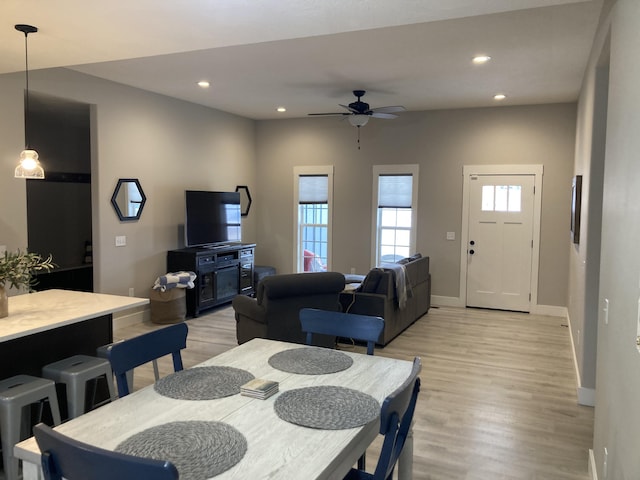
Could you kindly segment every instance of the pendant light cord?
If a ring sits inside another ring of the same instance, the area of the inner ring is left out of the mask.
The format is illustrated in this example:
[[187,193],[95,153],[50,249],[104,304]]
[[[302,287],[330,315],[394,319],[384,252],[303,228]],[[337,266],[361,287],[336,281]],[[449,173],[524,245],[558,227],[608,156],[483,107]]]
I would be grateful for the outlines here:
[[27,39],[28,35],[28,32],[24,31],[25,43],[25,72],[26,84],[25,107],[25,115],[24,119],[25,129],[25,146],[28,150],[30,146],[29,142],[29,138],[28,119],[30,111],[29,98],[29,81],[28,58],[28,43]]

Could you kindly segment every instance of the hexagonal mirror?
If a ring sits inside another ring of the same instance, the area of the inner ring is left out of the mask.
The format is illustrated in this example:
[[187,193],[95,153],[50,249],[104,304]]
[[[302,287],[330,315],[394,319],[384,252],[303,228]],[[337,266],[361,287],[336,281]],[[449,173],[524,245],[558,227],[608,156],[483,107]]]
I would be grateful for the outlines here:
[[146,197],[142,189],[138,179],[119,179],[117,185],[111,198],[111,202],[118,216],[121,221],[131,221],[139,219],[146,201]]

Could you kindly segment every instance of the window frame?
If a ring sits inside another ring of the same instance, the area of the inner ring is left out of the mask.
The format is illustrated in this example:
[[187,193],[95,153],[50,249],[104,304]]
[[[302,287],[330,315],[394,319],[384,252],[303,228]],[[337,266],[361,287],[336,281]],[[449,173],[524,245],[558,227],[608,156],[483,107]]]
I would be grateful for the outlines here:
[[300,273],[304,272],[304,264],[299,215],[300,194],[299,189],[299,177],[304,176],[327,176],[328,183],[327,188],[327,204],[328,208],[327,223],[327,257],[326,270],[331,272],[332,256],[332,243],[333,205],[333,183],[334,165],[328,165],[326,166],[298,166],[294,167],[293,183],[293,247],[293,271]]
[[373,165],[372,211],[371,257],[372,265],[380,265],[380,257],[379,253],[380,247],[380,227],[378,223],[379,217],[378,197],[379,195],[379,177],[387,175],[412,175],[411,214],[410,245],[410,254],[415,253],[416,249],[418,206],[419,164],[407,164],[403,165]]

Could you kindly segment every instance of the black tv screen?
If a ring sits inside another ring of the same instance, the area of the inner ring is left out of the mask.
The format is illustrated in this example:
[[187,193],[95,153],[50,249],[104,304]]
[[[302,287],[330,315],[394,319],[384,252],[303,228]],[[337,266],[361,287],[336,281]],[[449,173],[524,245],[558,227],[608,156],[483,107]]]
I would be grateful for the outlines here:
[[185,195],[186,216],[185,221],[185,243],[187,247],[223,244],[229,242],[241,242],[241,215],[240,194],[236,192],[219,192],[186,190]]

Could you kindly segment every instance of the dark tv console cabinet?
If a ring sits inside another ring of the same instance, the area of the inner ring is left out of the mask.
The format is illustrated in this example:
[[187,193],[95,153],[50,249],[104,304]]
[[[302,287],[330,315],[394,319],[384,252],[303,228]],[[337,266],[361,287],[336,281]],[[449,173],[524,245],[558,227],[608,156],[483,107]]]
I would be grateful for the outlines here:
[[225,245],[204,247],[193,247],[169,251],[167,257],[167,271],[171,272],[182,271],[192,271],[196,273],[195,288],[186,290],[186,298],[187,316],[196,317],[204,310],[230,301],[238,294],[250,295],[254,293],[253,277],[254,257],[255,244],[234,243]]

